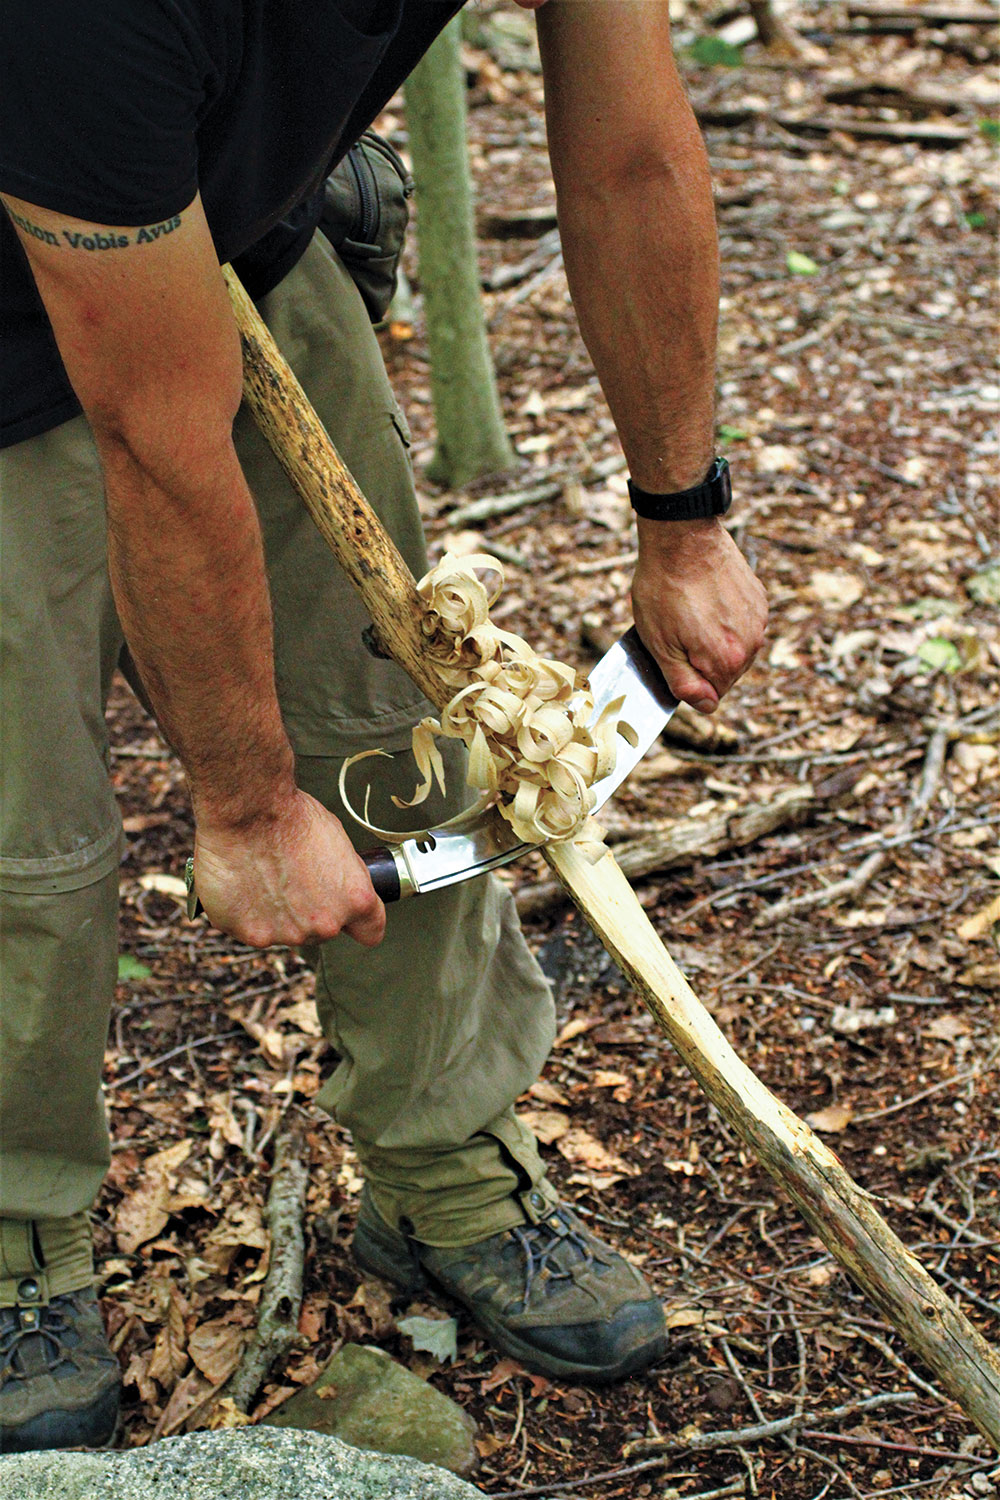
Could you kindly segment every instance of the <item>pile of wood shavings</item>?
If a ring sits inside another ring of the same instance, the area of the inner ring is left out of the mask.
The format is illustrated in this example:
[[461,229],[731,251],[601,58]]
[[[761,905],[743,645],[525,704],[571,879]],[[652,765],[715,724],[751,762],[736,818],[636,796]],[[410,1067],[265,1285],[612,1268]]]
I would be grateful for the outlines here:
[[[416,586],[426,606],[424,621],[428,655],[444,683],[456,690],[438,718],[426,718],[414,729],[412,746],[421,780],[410,800],[392,799],[398,807],[415,807],[424,801],[435,782],[444,792],[444,769],[438,738],[462,739],[469,751],[467,783],[481,794],[476,805],[462,820],[477,815],[485,805],[495,804],[521,840],[531,843],[572,840],[587,847],[595,859],[603,850],[603,834],[590,817],[595,798],[592,787],[614,768],[616,730],[628,738],[629,728],[616,719],[623,700],[615,699],[596,718],[593,693],[574,668],[540,656],[520,637],[489,622],[489,611],[503,588],[503,567],[492,555],[480,553],[460,559],[448,553]],[[372,832],[387,838],[415,837],[375,827],[351,808],[344,789],[345,774],[356,761],[385,752],[375,750],[350,758],[341,772],[341,793],[352,814]],[[481,572],[497,577],[492,591],[482,582]]]

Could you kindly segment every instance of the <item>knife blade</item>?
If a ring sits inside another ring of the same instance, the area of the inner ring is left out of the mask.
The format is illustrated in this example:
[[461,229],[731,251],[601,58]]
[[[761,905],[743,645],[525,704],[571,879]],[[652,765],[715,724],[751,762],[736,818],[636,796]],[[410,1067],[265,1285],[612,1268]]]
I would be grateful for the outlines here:
[[[375,848],[361,853],[378,895],[385,903],[433,891],[485,874],[540,846],[520,840],[495,806],[490,808],[474,823],[460,830],[433,830],[394,845]],[[654,660],[633,627],[610,648],[590,672],[589,681],[595,703],[594,721],[615,698],[623,698],[618,720],[631,730],[628,740],[621,733],[613,770],[594,785],[595,801],[592,812],[598,811],[612,796],[657,739],[678,705]],[[202,909],[194,887],[194,859],[188,859],[185,871],[188,917],[195,917]]]
[[[437,890],[500,867],[539,846],[521,841],[496,808],[489,808],[478,822],[460,831],[437,830],[384,849],[370,850],[363,855],[381,899],[390,900]],[[615,698],[623,697],[618,719],[631,728],[635,743],[621,735],[613,770],[594,785],[596,813],[621,785],[657,739],[678,705],[634,626],[598,662],[588,676],[595,703],[595,719]],[[393,893],[394,875],[399,885],[398,895]]]

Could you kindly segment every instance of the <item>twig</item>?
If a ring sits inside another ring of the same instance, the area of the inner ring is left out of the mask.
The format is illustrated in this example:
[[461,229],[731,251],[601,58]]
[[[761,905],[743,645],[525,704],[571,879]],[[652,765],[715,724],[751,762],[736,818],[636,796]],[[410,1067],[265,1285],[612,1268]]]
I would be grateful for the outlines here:
[[[752,923],[753,929],[770,926],[789,916],[820,906],[832,906],[844,899],[854,898],[870,883],[888,858],[889,845],[885,842],[871,853],[851,875],[828,886],[787,898],[760,914]],[[904,837],[918,830],[939,784],[954,725],[945,725],[934,730],[928,743],[920,782],[911,799],[902,831]]]
[[187,1041],[165,1053],[145,1063],[123,1078],[115,1079],[108,1087],[113,1091],[126,1086],[153,1069],[194,1048],[202,1047],[243,1034],[243,1028],[238,1028],[227,1032],[214,1034],[191,1042]]
[[970,1455],[948,1450],[941,1450],[894,1442],[872,1437],[823,1432],[805,1429],[801,1435],[812,1441],[828,1441],[849,1446],[863,1446],[889,1450],[907,1455],[969,1461]]
[[909,1380],[915,1387],[945,1406],[953,1405],[951,1399],[912,1370],[905,1362],[880,1335],[859,1325],[855,1325],[862,1339],[875,1348]]
[[267,1217],[271,1237],[269,1267],[262,1291],[257,1329],[244,1351],[239,1364],[223,1392],[241,1412],[246,1412],[275,1362],[295,1346],[303,1292],[304,1247],[303,1218],[309,1170],[302,1158],[303,1141],[298,1131],[290,1130],[276,1142]]
[[[688,1434],[682,1438],[676,1437],[638,1440],[625,1446],[623,1453],[627,1457],[634,1453],[670,1451],[704,1452],[732,1446],[744,1446],[782,1435],[801,1427],[806,1420],[815,1419],[804,1415],[793,1416],[742,1428],[716,1432]],[[899,1403],[907,1404],[918,1399],[913,1392],[894,1392],[881,1394],[859,1401],[849,1402],[824,1414],[822,1418],[828,1424],[838,1421],[862,1411],[868,1411]]]
[[941,1080],[918,1093],[884,1108],[852,1117],[851,1126],[870,1122],[898,1112],[947,1088],[956,1087],[992,1071],[997,1058],[1000,1054],[1000,1044],[998,1044],[985,1061],[964,1073],[952,1078]]
[[[527,1497],[566,1493],[596,1484],[625,1478],[657,1468],[662,1468],[667,1461],[665,1456],[661,1458],[651,1458],[635,1464],[585,1476],[572,1480],[556,1481],[534,1486],[490,1493],[490,1500],[523,1500]],[[741,1476],[725,1483],[722,1487],[686,1496],[684,1500],[724,1500],[724,1497],[737,1496],[745,1493],[745,1481]]]

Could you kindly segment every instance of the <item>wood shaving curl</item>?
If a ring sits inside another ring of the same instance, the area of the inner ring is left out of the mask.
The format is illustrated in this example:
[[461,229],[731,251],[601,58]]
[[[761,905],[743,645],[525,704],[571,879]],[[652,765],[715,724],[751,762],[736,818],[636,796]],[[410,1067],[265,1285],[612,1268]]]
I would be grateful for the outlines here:
[[[438,738],[462,739],[469,752],[467,783],[481,794],[473,807],[445,826],[453,827],[479,816],[485,805],[495,804],[522,842],[577,841],[595,858],[604,852],[603,833],[589,816],[595,800],[593,785],[614,769],[617,730],[628,735],[628,727],[617,722],[623,699],[617,698],[595,718],[595,700],[584,678],[562,662],[541,657],[520,637],[491,624],[488,613],[503,588],[503,565],[487,553],[460,558],[448,554],[416,585],[426,607],[423,624],[428,655],[445,684],[456,691],[437,719],[428,716],[413,730],[412,747],[420,780],[411,799],[391,798],[397,807],[415,807],[425,800],[435,783],[445,792],[444,768]],[[385,753],[374,749],[348,759],[341,772],[340,792],[351,814],[370,831],[389,839],[420,837],[375,827],[352,809],[345,792],[345,774],[356,761]],[[489,589],[478,574],[496,574],[496,587]]]

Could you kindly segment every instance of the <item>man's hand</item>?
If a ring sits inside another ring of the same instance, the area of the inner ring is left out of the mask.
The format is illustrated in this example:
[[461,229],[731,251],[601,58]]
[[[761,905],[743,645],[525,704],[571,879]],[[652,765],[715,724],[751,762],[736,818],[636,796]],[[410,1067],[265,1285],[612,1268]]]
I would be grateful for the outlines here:
[[633,613],[642,640],[657,660],[674,695],[703,713],[712,713],[727,690],[747,670],[763,641],[768,612],[765,592],[720,520],[662,522],[639,519],[640,555],[632,586]]
[[380,943],[385,931],[385,909],[376,895],[364,863],[354,851],[338,819],[307,794],[295,788],[270,818],[235,829],[201,814],[195,838],[195,875],[197,892],[209,918],[218,927],[255,947],[325,941],[345,932],[367,947]]

